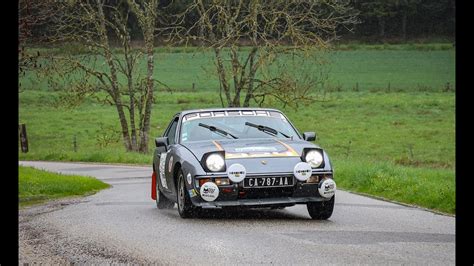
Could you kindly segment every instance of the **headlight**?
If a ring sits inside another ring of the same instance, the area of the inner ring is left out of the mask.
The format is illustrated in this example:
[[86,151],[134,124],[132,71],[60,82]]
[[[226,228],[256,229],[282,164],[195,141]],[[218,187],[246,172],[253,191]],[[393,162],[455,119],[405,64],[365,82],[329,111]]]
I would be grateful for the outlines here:
[[221,171],[223,171],[224,170],[225,162],[223,157],[219,154],[212,154],[208,156],[206,160],[206,165],[208,169],[214,172]]
[[305,161],[308,163],[313,167],[318,167],[322,164],[323,160],[323,156],[322,155],[319,151],[315,150],[310,150],[312,151],[307,152],[305,157]]

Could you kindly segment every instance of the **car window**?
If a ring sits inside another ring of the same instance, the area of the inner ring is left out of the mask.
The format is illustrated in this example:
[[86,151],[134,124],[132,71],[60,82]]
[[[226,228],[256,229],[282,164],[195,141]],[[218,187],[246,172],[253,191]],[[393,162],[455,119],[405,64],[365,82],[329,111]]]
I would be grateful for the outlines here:
[[[273,128],[289,136],[297,136],[297,134],[288,122],[284,119],[274,117],[244,116],[227,116],[223,117],[214,117],[193,119],[182,123],[181,130],[181,142],[197,141],[204,140],[212,140],[227,139],[232,138],[210,130],[198,125],[200,123],[215,127],[223,130],[242,139],[251,138],[268,138],[272,136],[253,127],[246,126],[245,123],[248,122],[259,125],[262,125]],[[275,137],[284,137],[279,134]]]
[[171,124],[166,134],[164,135],[168,137],[168,140],[169,144],[175,144],[176,129],[178,122],[178,118],[175,118]]

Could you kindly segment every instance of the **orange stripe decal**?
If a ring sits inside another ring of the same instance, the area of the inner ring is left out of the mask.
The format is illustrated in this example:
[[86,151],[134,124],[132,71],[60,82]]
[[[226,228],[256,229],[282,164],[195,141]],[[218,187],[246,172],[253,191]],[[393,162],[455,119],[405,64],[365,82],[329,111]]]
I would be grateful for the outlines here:
[[224,150],[220,144],[216,141],[212,141],[219,151],[223,151]]
[[279,140],[276,139],[274,140],[278,142],[287,148],[289,152],[291,152],[293,156],[299,156],[299,155],[292,147],[285,143]]

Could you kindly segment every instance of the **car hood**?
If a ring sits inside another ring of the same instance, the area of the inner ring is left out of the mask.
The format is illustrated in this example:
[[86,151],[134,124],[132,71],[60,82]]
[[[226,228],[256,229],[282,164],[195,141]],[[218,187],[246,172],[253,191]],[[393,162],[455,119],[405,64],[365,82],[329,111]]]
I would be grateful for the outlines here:
[[269,139],[238,139],[220,140],[198,141],[181,144],[191,151],[195,155],[198,160],[201,160],[202,156],[206,153],[214,151],[225,151],[225,155],[226,159],[256,158],[257,157],[297,157],[301,156],[303,149],[307,147],[315,147],[319,148],[320,147],[308,141],[300,140],[268,138]]

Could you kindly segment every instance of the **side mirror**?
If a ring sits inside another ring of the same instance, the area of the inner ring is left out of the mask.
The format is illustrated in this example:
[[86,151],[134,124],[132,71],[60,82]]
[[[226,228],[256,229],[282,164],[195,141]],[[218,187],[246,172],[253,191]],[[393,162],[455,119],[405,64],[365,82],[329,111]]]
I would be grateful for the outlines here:
[[315,141],[316,139],[316,133],[314,132],[304,132],[303,135],[303,139],[307,141]]
[[161,151],[159,152],[166,152],[168,144],[168,137],[158,137],[160,138],[155,138],[155,143],[156,147]]

